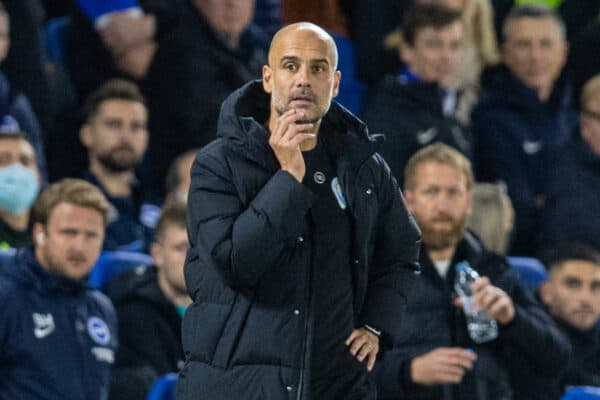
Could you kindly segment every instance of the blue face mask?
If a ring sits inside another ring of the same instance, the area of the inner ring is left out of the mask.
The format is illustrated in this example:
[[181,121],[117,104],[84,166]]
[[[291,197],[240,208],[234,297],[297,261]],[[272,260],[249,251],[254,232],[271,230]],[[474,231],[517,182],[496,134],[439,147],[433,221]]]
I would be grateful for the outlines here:
[[39,191],[38,179],[34,172],[20,164],[13,164],[7,167],[0,168],[0,209],[12,214],[21,214],[31,207]]

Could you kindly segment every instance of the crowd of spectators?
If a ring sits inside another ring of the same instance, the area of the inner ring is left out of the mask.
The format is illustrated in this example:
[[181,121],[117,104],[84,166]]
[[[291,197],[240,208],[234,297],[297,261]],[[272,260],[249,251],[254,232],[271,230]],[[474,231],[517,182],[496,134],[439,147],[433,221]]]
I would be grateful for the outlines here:
[[[182,314],[190,303],[182,278],[186,248],[185,208],[196,151],[216,138],[222,100],[245,83],[260,78],[272,35],[286,23],[313,21],[352,46],[352,56],[339,55],[354,76],[343,75],[340,83],[355,81],[366,87],[364,95],[350,100],[371,132],[387,137],[379,150],[401,187],[408,207],[422,231],[421,276],[401,331],[394,333],[393,348],[381,356],[373,374],[384,399],[555,399],[570,385],[600,385],[600,335],[596,326],[600,311],[600,57],[600,0],[332,0],[322,1],[248,0],[1,0],[0,5],[0,249],[23,248],[14,259],[26,272],[0,266],[0,305],[18,307],[2,297],[8,293],[26,297],[29,289],[41,300],[52,285],[61,285],[60,300],[75,290],[87,313],[102,313],[101,332],[91,336],[102,349],[89,364],[100,363],[99,378],[83,377],[101,387],[93,396],[77,385],[52,398],[106,399],[109,394],[105,363],[114,363],[110,399],[143,399],[157,376],[182,368],[184,357],[179,339]],[[61,212],[65,202],[97,216],[93,229],[103,228],[101,250],[150,253],[154,263],[121,276],[105,289],[114,305],[83,288],[81,282],[96,259],[94,243],[65,254],[66,262],[86,251],[84,273],[52,270],[42,251],[52,252],[47,238],[53,212]],[[452,299],[453,265],[466,258],[486,277],[486,285],[506,307],[499,312],[500,337],[490,346],[475,346],[466,335],[464,318]],[[27,342],[8,338],[23,309],[0,316],[0,400],[20,392],[9,380],[24,376],[27,365],[13,360],[30,355]],[[549,281],[536,293],[526,292],[512,275],[506,256],[538,257],[549,269]],[[33,219],[35,199],[46,189],[93,190],[72,178],[80,178],[97,188],[93,202],[59,198],[49,206],[45,220]],[[25,309],[29,325],[61,328],[58,309]],[[431,365],[453,359],[460,367],[451,377],[438,375]],[[561,306],[574,292],[574,285],[590,292],[571,308]],[[46,272],[78,281],[70,287],[55,283]],[[107,354],[117,348],[116,337],[104,342],[103,334],[118,335],[119,348],[112,360]],[[42,397],[44,379],[29,394]],[[16,365],[14,375],[4,373],[3,363]],[[453,228],[439,234],[437,227],[445,222]]]

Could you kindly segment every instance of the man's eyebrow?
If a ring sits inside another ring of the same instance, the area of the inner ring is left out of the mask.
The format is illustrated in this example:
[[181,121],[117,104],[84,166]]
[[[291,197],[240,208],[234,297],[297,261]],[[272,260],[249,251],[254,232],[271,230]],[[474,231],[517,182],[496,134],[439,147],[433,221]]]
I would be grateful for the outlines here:
[[[296,56],[283,56],[280,61],[280,65],[288,61],[299,62],[300,58]],[[328,65],[329,63],[328,59],[327,58],[324,58],[320,59],[311,59],[310,62],[312,64],[319,64],[323,63]]]

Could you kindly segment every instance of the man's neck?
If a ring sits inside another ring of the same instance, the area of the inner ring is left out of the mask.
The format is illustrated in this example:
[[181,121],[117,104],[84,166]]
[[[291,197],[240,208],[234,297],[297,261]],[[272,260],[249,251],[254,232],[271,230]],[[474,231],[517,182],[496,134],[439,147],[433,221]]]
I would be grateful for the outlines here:
[[440,261],[444,261],[451,260],[454,255],[456,249],[455,245],[447,248],[434,250],[429,249],[428,248],[427,253],[429,257],[432,262]]
[[121,172],[114,172],[110,171],[103,166],[96,160],[91,160],[90,165],[90,172],[96,177],[108,194],[112,197],[126,197],[131,195],[131,188],[134,177],[134,171],[130,170]]
[[158,279],[158,284],[163,294],[173,305],[180,306],[189,306],[192,302],[191,298],[189,297],[187,293],[178,291],[169,284],[164,276],[159,272]]
[[539,101],[543,103],[547,102],[552,92],[552,86],[548,86],[550,87],[541,88],[537,88],[536,90],[538,97]]
[[29,224],[30,210],[28,210],[22,214],[11,214],[0,210],[0,218],[12,229],[19,232],[25,232],[27,229]]

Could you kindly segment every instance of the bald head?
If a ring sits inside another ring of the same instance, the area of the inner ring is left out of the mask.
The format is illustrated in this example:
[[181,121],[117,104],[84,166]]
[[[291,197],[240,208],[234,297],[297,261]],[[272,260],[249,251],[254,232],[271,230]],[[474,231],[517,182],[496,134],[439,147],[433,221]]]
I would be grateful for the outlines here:
[[288,43],[297,41],[300,38],[307,38],[311,37],[315,40],[322,42],[326,50],[326,55],[332,64],[333,70],[337,69],[338,56],[337,49],[334,40],[330,34],[317,25],[307,22],[300,22],[288,25],[278,31],[274,36],[271,42],[268,55],[268,59],[269,65],[273,65],[282,50]]

